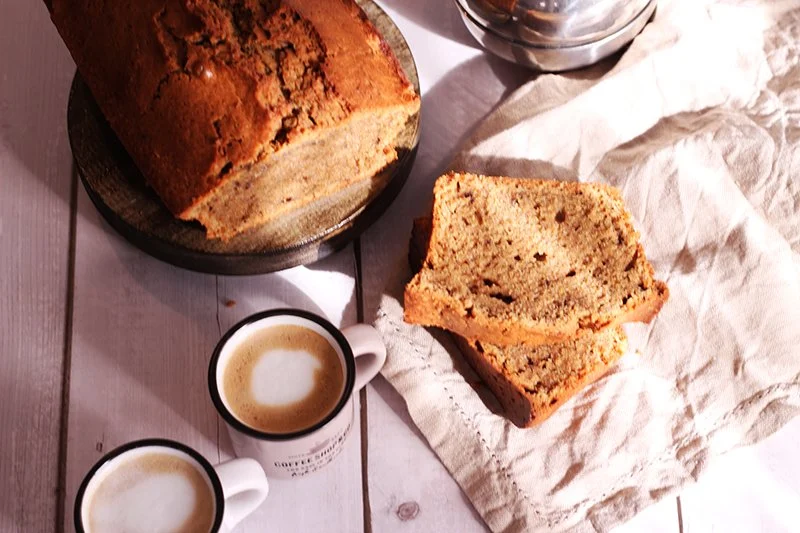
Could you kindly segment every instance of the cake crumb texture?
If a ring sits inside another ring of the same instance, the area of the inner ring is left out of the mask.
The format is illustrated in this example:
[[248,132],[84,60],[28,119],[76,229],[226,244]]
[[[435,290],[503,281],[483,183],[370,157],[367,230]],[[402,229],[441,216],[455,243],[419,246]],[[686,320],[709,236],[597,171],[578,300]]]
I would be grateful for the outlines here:
[[[564,403],[587,386],[604,375],[626,351],[627,340],[621,327],[613,327],[594,333],[588,332],[568,341],[534,346],[519,345],[499,346],[479,341],[469,341],[457,335],[453,335],[463,356],[498,400],[505,412],[506,417],[519,427],[524,428],[540,424],[550,416]],[[419,271],[426,255],[431,235],[432,225],[430,217],[414,219],[409,251],[409,264],[414,272]]]
[[628,321],[650,321],[669,296],[666,284],[656,280],[618,190],[607,185],[495,177],[450,173],[436,180],[430,244],[422,267],[405,290],[405,319],[409,322],[442,327],[473,341],[478,340],[498,345],[541,344],[571,340],[582,333],[599,331]]

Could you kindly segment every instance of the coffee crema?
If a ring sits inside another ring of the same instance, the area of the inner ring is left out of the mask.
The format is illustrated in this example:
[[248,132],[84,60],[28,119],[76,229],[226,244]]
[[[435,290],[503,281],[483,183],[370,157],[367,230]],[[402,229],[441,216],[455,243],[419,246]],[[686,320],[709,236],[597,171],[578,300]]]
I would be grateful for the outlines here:
[[344,373],[339,355],[329,341],[317,332],[303,326],[282,324],[266,327],[251,334],[235,347],[223,370],[222,391],[229,407],[235,417],[251,428],[268,433],[281,434],[291,433],[309,428],[324,419],[335,407],[344,392]]
[[177,454],[159,451],[147,451],[143,453],[129,452],[116,459],[108,466],[110,470],[97,480],[97,487],[91,488],[83,507],[87,533],[125,532],[194,533],[211,531],[215,516],[215,496],[205,476],[193,463]]

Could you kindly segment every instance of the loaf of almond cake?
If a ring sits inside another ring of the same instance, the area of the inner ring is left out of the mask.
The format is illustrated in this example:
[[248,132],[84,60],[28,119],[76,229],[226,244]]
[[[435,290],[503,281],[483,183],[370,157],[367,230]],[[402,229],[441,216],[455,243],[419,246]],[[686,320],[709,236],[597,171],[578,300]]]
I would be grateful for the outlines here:
[[136,2],[93,2],[86,0],[54,0],[48,4],[54,22],[105,117],[156,193],[177,218],[202,222],[209,236],[226,239],[371,177],[397,157],[392,144],[419,106],[419,99],[392,52],[354,0],[140,0]]

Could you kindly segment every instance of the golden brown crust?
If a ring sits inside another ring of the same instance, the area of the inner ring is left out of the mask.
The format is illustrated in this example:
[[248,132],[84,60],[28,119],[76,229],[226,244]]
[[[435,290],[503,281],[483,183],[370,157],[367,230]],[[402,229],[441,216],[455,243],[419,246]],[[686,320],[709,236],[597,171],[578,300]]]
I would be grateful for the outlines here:
[[655,280],[654,285],[654,297],[650,299],[643,304],[622,317],[613,324],[621,324],[631,322],[635,322],[650,323],[660,311],[669,298],[669,290],[667,285],[663,281]]
[[[594,322],[593,327],[577,327],[562,333],[554,331],[543,333],[539,330],[523,330],[519,323],[499,323],[476,312],[472,316],[460,315],[454,311],[455,302],[450,302],[444,297],[430,297],[427,292],[416,291],[408,285],[404,294],[404,320],[408,323],[437,327],[457,333],[470,341],[488,340],[499,345],[526,345],[534,347],[538,345],[562,342],[587,333],[597,332],[631,322],[640,322],[649,323],[657,314],[667,299],[668,291],[661,292],[658,297],[648,301],[643,305],[602,324]],[[663,284],[659,286],[666,288]]]
[[417,96],[393,52],[369,20],[363,10],[352,0],[332,0],[325,2],[310,0],[283,0],[312,24],[324,45],[327,60],[324,65],[326,77],[335,88],[339,96],[347,102],[353,110],[376,107],[397,105],[398,100],[409,102],[416,100]]
[[[146,0],[128,3],[53,0],[51,16],[106,118],[153,188],[172,212],[184,218],[194,218],[194,208],[215,194],[220,185],[235,176],[246,175],[254,164],[278,153],[291,143],[313,142],[316,133],[348,120],[354,115],[399,107],[408,116],[418,108],[418,98],[388,47],[381,40],[359,7],[351,0],[230,1]],[[221,233],[237,233],[241,228],[222,228]],[[254,222],[268,216],[268,208]]]
[[337,92],[350,106],[352,110],[367,108],[397,105],[398,101],[411,102],[418,98],[393,52],[369,20],[361,8],[352,0],[332,0],[325,2],[310,0],[283,0],[312,24],[324,44],[328,60],[324,65],[326,76]]
[[404,294],[404,320],[409,323],[443,328],[466,338],[471,341],[484,340],[500,345],[508,345],[527,344],[532,346],[559,342],[570,339],[578,334],[579,329],[576,327],[566,332],[548,331],[541,329],[532,331],[515,322],[498,322],[473,309],[470,315],[458,313],[457,309],[462,308],[459,301],[444,294],[433,294],[429,291],[417,290],[415,284],[416,276],[406,287]]
[[404,295],[404,320],[409,323],[439,327],[463,336],[470,341],[490,340],[500,345],[514,345],[523,344],[531,346],[562,342],[586,333],[596,332],[631,322],[650,323],[667,301],[669,292],[667,286],[658,280],[654,297],[643,304],[604,323],[595,322],[588,327],[576,327],[565,332],[534,330],[523,330],[519,323],[499,323],[473,310],[473,314],[469,316],[459,314],[453,310],[458,307],[458,302],[452,301],[441,295],[432,296],[426,291],[416,291],[413,286],[414,280],[407,285]]

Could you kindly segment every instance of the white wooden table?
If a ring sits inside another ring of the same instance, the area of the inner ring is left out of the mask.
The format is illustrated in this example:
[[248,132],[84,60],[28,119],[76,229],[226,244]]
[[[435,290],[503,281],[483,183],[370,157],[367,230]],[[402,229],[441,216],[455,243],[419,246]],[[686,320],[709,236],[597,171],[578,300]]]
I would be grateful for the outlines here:
[[[411,217],[421,212],[436,174],[443,169],[455,147],[477,121],[531,74],[477,50],[450,3],[421,0],[385,0],[381,2],[405,34],[417,59],[423,94],[422,142],[415,169],[398,201],[358,242],[320,263],[270,275],[236,278],[190,273],[159,262],[127,244],[103,222],[75,178],[66,131],[66,103],[74,66],[40,1],[0,0],[0,345],[0,532],[72,531],[72,507],[76,488],[86,470],[105,452],[129,440],[150,436],[170,437],[194,446],[214,463],[231,456],[231,448],[204,386],[208,357],[220,334],[242,317],[280,301],[322,313],[338,325],[353,324],[378,301],[387,268],[406,247]],[[358,426],[343,455],[319,477],[289,482],[274,481],[268,500],[238,531],[415,532],[484,532],[482,521],[411,422],[400,396],[380,377],[361,394]],[[740,449],[719,460],[694,487],[647,510],[617,531],[692,532],[800,531],[800,418],[757,446]]]

